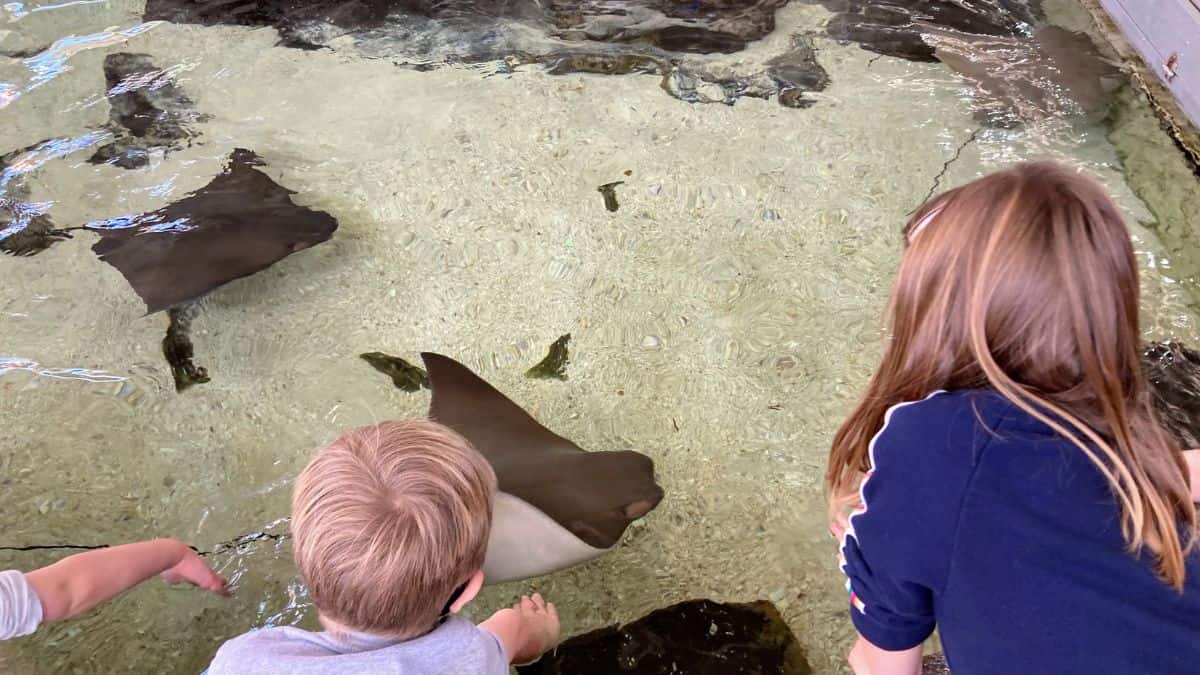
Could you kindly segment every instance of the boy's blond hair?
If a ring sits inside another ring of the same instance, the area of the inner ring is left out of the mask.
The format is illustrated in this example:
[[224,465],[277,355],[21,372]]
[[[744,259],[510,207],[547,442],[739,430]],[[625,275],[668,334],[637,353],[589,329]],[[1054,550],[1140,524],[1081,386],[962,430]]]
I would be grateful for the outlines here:
[[293,495],[292,529],[296,564],[320,613],[348,629],[406,639],[420,635],[432,629],[453,592],[483,566],[490,527],[496,477],[490,465],[461,435],[442,425],[428,420],[389,421],[348,431],[319,451],[298,478]]

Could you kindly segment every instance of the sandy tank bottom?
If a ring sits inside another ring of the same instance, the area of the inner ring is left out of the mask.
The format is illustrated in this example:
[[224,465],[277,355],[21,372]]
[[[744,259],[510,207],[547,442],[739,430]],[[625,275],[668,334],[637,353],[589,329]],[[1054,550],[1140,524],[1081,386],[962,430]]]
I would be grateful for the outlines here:
[[[489,588],[471,610],[477,618],[533,588],[558,603],[567,636],[696,596],[741,602],[766,597],[780,607],[820,673],[837,673],[852,632],[819,487],[830,437],[875,365],[882,336],[879,317],[900,249],[898,227],[932,186],[949,187],[1014,161],[1052,156],[1100,176],[1130,215],[1143,266],[1148,337],[1198,338],[1189,280],[1173,277],[1172,258],[1146,224],[1162,225],[1130,188],[1104,126],[1065,123],[1010,130],[980,128],[971,113],[969,88],[939,65],[914,64],[819,40],[820,59],[833,81],[812,109],[792,110],[767,101],[741,100],[734,106],[685,104],[662,93],[655,77],[549,76],[535,69],[492,78],[465,67],[416,72],[342,54],[276,48],[272,31],[159,25],[123,45],[77,52],[65,72],[1,110],[0,149],[22,147],[47,137],[79,137],[108,119],[101,65],[105,52],[148,52],[160,67],[181,65],[180,85],[209,118],[194,145],[135,171],[86,164],[87,151],[45,165],[29,179],[35,200],[55,201],[53,216],[62,226],[153,210],[207,183],[236,146],[260,153],[272,178],[341,222],[334,239],[212,293],[194,324],[197,362],[209,368],[213,381],[176,394],[160,352],[166,317],[149,315],[118,272],[94,257],[88,233],[32,258],[0,258],[0,354],[14,359],[0,375],[1,546],[114,543],[161,535],[180,536],[204,550],[251,531],[285,532],[292,478],[316,448],[349,426],[425,413],[428,393],[405,394],[357,356],[381,350],[416,361],[419,351],[437,351],[467,363],[552,429],[590,450],[633,449],[652,457],[667,498],[610,555],[553,576]],[[283,542],[270,539],[217,551],[209,558],[236,583],[232,600],[149,583],[87,617],[2,646],[11,672],[199,672],[222,641],[258,625],[316,622]],[[136,26],[137,7],[110,5],[73,11],[67,33]],[[572,333],[568,380],[527,380],[522,373],[563,333]],[[28,569],[64,553],[0,551],[0,566]],[[618,180],[619,211],[607,212],[596,186]],[[813,8],[782,10],[780,25],[807,20]],[[17,78],[18,62],[0,66],[0,80]]]

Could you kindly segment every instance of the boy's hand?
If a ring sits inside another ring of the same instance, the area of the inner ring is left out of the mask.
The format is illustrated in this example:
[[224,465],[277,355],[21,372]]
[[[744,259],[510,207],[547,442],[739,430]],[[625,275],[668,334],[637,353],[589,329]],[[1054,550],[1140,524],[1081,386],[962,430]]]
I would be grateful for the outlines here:
[[555,605],[546,602],[538,592],[531,597],[525,596],[512,608],[520,614],[523,625],[528,629],[530,638],[527,644],[531,650],[535,652],[530,658],[536,658],[559,643],[561,628]]
[[161,577],[170,584],[188,583],[209,591],[222,595],[228,596],[227,582],[214,572],[195,551],[186,547],[181,559],[175,566],[161,573]]
[[539,593],[531,597],[525,596],[511,607],[499,610],[479,626],[495,635],[502,645],[512,665],[524,665],[532,662],[558,643],[560,632],[559,620],[555,606],[544,601]]

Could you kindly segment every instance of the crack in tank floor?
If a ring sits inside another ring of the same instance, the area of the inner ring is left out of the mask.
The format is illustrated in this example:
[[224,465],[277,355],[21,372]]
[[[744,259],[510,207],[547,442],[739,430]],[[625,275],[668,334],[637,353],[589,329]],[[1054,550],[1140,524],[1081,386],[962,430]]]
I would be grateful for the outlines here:
[[[334,49],[308,51],[279,47],[273,29],[141,23],[139,3],[8,4],[1,42],[0,113],[0,152],[64,138],[63,153],[20,175],[22,201],[45,207],[58,228],[155,211],[210,182],[234,148],[251,148],[298,205],[334,215],[340,226],[332,239],[215,290],[199,303],[190,326],[196,356],[212,379],[178,394],[160,349],[168,317],[150,314],[119,272],[90,252],[97,235],[82,230],[31,257],[0,256],[0,482],[0,566],[29,569],[71,552],[27,547],[104,544],[172,534],[199,546],[237,585],[230,601],[149,583],[88,616],[0,646],[4,666],[15,672],[199,672],[222,641],[256,626],[315,622],[284,538],[292,479],[314,449],[348,426],[425,413],[428,391],[402,392],[358,355],[377,351],[414,361],[422,350],[447,354],[469,365],[551,428],[591,450],[634,449],[653,458],[666,497],[611,554],[541,579],[489,588],[471,610],[477,618],[531,588],[558,602],[566,635],[636,618],[655,608],[692,598],[774,601],[809,652],[816,672],[838,673],[851,632],[819,488],[828,442],[879,357],[881,311],[900,248],[899,227],[921,198],[1017,160],[1052,156],[1100,177],[1127,211],[1142,265],[1147,338],[1197,343],[1193,234],[1184,217],[1200,197],[1186,171],[1163,171],[1179,189],[1124,172],[1131,142],[1169,145],[1136,95],[1125,93],[1120,126],[1057,116],[1005,128],[980,122],[971,85],[939,63],[909,62],[816,35],[814,50],[830,81],[803,110],[749,97],[730,105],[692,104],[663,94],[658,75],[554,75],[538,68],[504,72],[473,66],[412,69]],[[87,161],[112,135],[103,59],[120,51],[146,54],[178,84],[200,116],[190,141],[150,147],[140,169]],[[793,4],[778,10],[775,31],[728,62],[769,59],[829,16],[822,8]],[[556,338],[571,334],[568,379],[525,378]],[[608,210],[596,187],[619,182],[619,210]]]

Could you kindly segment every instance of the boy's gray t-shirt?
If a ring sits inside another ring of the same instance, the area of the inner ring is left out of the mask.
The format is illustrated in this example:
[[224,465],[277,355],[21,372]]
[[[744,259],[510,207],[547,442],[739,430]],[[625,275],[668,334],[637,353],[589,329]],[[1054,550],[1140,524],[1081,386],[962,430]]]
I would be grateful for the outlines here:
[[402,641],[359,633],[339,634],[328,632],[311,632],[291,627],[278,627],[261,629],[242,635],[227,642],[219,649],[206,675],[306,674],[372,673],[402,675],[508,675],[508,660],[502,645],[494,635],[459,617],[450,617],[433,631],[421,637]]

